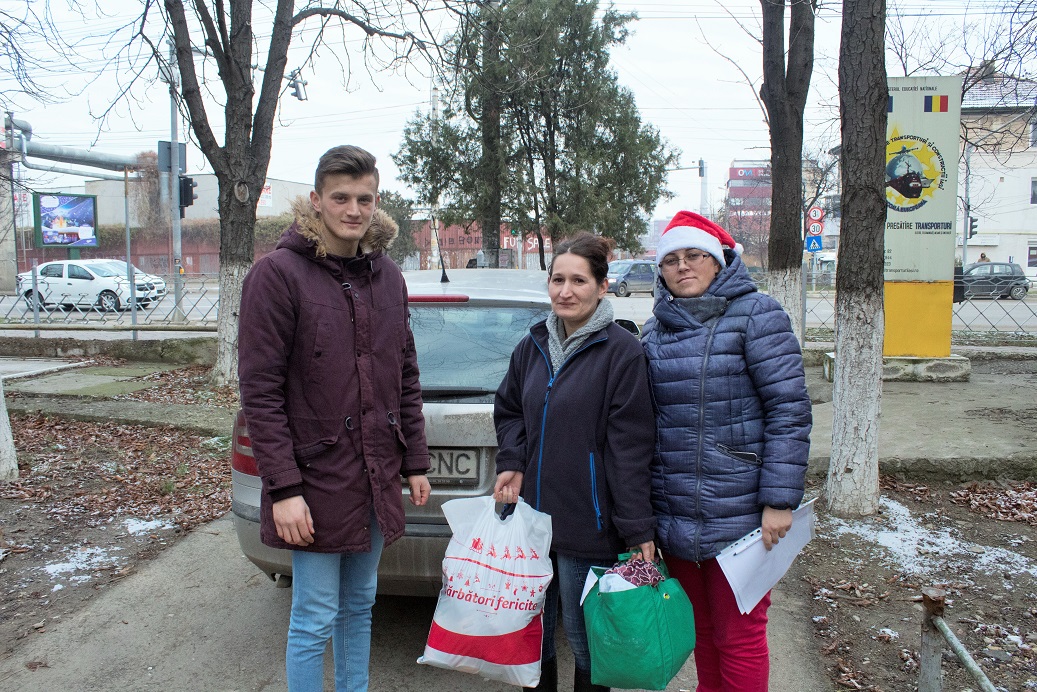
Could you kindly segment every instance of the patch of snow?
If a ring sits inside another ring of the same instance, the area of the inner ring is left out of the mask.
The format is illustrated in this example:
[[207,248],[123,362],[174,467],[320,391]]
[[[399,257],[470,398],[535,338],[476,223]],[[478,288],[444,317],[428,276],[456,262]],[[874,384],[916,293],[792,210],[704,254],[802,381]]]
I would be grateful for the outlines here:
[[941,563],[949,564],[960,563],[977,566],[989,571],[1012,571],[1037,577],[1037,567],[1026,557],[1015,552],[998,547],[980,546],[954,536],[949,528],[926,528],[912,516],[908,508],[887,497],[881,497],[880,502],[883,508],[884,518],[868,518],[857,520],[846,520],[829,516],[825,521],[836,535],[853,535],[869,543],[876,543],[886,549],[895,565],[908,573],[920,575],[929,573]]
[[[44,566],[43,569],[52,577],[66,573],[102,569],[112,567],[118,564],[121,560],[108,554],[108,550],[96,547],[89,547],[76,550],[68,555],[68,560],[64,562],[57,562]],[[79,581],[88,580],[90,576],[85,577],[74,577],[69,581]]]
[[61,584],[55,584],[52,589],[52,592],[54,592],[62,590],[65,587]]
[[900,634],[896,631],[889,628],[881,628],[879,631],[880,634],[885,636],[892,640],[899,639]]
[[128,533],[136,535],[153,531],[159,529],[168,528],[172,527],[169,523],[161,520],[144,521],[139,519],[129,518],[123,522]]

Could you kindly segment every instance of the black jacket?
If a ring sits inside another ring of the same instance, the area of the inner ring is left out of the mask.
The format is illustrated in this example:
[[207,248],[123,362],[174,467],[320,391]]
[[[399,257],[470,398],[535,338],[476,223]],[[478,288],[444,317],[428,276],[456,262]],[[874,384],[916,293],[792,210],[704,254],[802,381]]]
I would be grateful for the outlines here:
[[524,472],[522,496],[533,507],[553,516],[553,549],[564,554],[590,558],[614,558],[617,553],[654,538],[655,520],[650,502],[650,469],[655,443],[656,426],[651,401],[646,358],[637,339],[614,323],[594,334],[551,376],[547,328],[542,321],[519,343],[512,355],[509,370],[496,394],[494,415],[499,448],[496,464],[497,473],[512,470]]

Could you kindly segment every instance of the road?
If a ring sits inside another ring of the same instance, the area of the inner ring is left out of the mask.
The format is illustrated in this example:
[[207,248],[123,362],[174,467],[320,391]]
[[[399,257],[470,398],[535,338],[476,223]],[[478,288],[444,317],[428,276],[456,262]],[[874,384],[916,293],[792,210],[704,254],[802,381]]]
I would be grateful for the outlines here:
[[[80,612],[48,623],[43,634],[33,634],[0,664],[0,689],[28,692],[115,692],[149,690],[273,691],[286,689],[283,660],[291,591],[276,588],[241,555],[230,519],[223,518],[199,528],[151,561],[139,563],[137,572],[103,590]],[[469,675],[418,665],[435,607],[435,598],[380,597],[374,610],[371,692],[455,692],[472,688],[485,692],[513,692],[514,687],[480,680]],[[804,684],[805,680],[825,680],[819,659],[815,670],[804,671],[804,660],[818,660],[810,627],[797,626],[808,605],[783,592],[778,585],[771,610],[772,626],[783,643],[772,650],[772,689],[776,692],[809,692],[830,687]],[[695,688],[694,664],[690,661],[666,689],[674,692]],[[559,636],[560,676],[564,690],[572,675],[571,655]]]

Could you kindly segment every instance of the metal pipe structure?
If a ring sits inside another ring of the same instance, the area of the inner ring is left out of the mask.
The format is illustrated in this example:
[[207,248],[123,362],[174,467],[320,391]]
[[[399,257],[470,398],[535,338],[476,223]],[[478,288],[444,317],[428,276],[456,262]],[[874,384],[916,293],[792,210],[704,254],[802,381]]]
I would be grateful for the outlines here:
[[940,634],[950,647],[964,667],[970,674],[983,692],[997,692],[997,688],[988,679],[980,667],[950,629],[943,617],[946,592],[935,588],[924,588],[922,592],[925,615],[922,626],[922,637],[918,692],[941,692],[942,688],[941,673]]

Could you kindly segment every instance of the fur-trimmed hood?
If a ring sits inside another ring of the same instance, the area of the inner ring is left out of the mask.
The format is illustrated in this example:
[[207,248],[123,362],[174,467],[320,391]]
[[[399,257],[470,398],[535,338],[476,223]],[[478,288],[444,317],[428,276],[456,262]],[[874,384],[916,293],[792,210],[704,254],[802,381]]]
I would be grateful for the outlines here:
[[[314,209],[308,197],[299,196],[290,204],[295,217],[294,230],[305,239],[314,243],[317,258],[322,258],[328,255],[323,235],[325,227],[319,215]],[[399,232],[398,224],[385,212],[376,208],[370,226],[360,242],[360,252],[365,254],[380,251],[386,251],[392,244]]]

